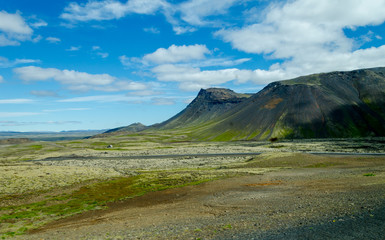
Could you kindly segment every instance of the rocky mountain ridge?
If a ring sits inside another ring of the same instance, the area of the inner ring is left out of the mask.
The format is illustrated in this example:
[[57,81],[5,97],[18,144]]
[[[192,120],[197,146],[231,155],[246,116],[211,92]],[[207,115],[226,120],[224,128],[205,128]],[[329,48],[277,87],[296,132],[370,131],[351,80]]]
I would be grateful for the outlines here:
[[385,68],[373,68],[341,72],[343,71],[308,75],[289,80],[279,81],[271,83],[256,94],[239,94],[229,89],[219,88],[202,89],[194,100],[182,111],[165,122],[148,127],[145,131],[185,130],[193,140],[225,141],[238,140],[264,140],[272,138],[337,138],[372,137],[385,136]]

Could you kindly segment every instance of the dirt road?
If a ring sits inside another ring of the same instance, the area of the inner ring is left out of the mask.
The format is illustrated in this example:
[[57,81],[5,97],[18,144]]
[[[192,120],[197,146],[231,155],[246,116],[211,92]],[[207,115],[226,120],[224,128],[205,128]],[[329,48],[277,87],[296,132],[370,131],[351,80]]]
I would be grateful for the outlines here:
[[20,237],[24,239],[254,239],[385,239],[385,162],[375,164],[365,163],[359,166],[351,166],[320,168],[283,169],[258,175],[253,175],[214,181],[199,185],[150,193],[144,196],[116,203],[110,204],[108,209],[89,212],[52,223],[41,229]]

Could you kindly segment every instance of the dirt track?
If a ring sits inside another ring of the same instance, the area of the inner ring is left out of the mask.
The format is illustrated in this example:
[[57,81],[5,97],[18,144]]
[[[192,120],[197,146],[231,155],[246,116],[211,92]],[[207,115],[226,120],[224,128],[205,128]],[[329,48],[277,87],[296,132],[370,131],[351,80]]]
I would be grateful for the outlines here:
[[[385,161],[378,165],[378,160],[375,165],[368,162],[358,166],[356,165],[339,167],[284,169],[263,174],[220,180],[199,185],[156,192],[137,198],[109,205],[109,209],[90,212],[55,222],[37,231],[21,237],[25,239],[199,239],[349,239],[385,239]],[[369,172],[373,172],[376,176],[363,176]]]

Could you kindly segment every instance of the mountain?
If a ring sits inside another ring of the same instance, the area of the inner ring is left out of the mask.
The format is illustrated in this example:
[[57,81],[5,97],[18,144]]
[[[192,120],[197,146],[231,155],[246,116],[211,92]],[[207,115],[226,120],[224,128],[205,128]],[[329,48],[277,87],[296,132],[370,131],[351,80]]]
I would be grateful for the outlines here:
[[274,82],[252,96],[239,94],[227,89],[213,89],[201,90],[195,100],[184,110],[170,119],[153,127],[158,130],[171,129],[182,129],[191,130],[191,136],[197,140],[214,140],[218,141],[239,140],[265,140],[273,137],[282,138],[334,138],[380,136],[385,136],[385,68],[374,68],[343,72],[335,72],[309,75],[290,80]]
[[121,132],[136,132],[141,131],[147,128],[148,127],[140,123],[134,123],[128,126],[122,127],[120,127],[108,130],[105,132],[104,133]]
[[91,138],[97,138],[111,136],[115,135],[126,134],[143,131],[144,130],[148,128],[148,127],[140,123],[133,123],[132,125],[126,126],[116,128],[108,130],[100,134],[90,137]]
[[181,112],[175,116],[168,120],[160,124],[153,126],[157,129],[172,129],[183,128],[191,126],[195,126],[203,124],[207,124],[211,120],[217,118],[221,118],[223,115],[225,113],[236,106],[245,101],[252,95],[250,94],[240,94],[228,89],[220,88],[210,88],[205,90],[201,89],[196,98]]

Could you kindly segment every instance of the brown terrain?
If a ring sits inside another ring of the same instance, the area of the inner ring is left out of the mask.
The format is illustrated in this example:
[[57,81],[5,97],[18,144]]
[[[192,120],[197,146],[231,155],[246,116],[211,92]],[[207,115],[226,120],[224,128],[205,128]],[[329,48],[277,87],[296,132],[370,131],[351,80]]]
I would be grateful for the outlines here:
[[[270,167],[267,172],[217,180],[197,185],[154,192],[135,198],[108,204],[108,209],[91,211],[57,221],[19,237],[21,239],[385,239],[385,156],[327,156],[297,155],[299,156],[272,159],[268,162],[253,162],[247,167]],[[302,163],[311,161],[317,164],[304,167]],[[287,163],[292,166],[287,168]],[[302,158],[307,160],[297,160]]]

